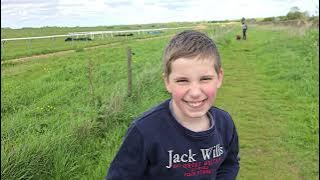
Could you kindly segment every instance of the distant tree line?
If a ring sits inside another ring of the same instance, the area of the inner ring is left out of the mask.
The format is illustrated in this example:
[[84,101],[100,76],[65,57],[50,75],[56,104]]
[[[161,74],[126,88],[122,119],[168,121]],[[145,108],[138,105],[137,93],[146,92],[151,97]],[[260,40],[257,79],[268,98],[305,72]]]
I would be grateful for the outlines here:
[[301,12],[299,8],[297,6],[293,6],[287,14],[286,16],[267,17],[262,19],[262,22],[277,21],[295,20],[319,20],[319,16],[312,16],[311,18],[308,11]]
[[[278,21],[297,20],[312,20],[319,21],[319,16],[310,16],[308,11],[301,12],[301,10],[296,6],[295,6],[290,9],[290,11],[286,14],[288,15],[282,16],[268,17],[257,20],[255,18],[251,18],[245,19],[246,22],[253,23],[257,21],[266,22]],[[243,17],[242,19],[234,20],[216,20],[208,21],[208,23],[224,23],[237,21],[241,22],[243,21]],[[316,8],[317,8],[318,11],[318,5]]]
[[208,21],[208,23],[221,23],[234,22],[231,20],[232,21],[229,20],[211,20],[213,21]]

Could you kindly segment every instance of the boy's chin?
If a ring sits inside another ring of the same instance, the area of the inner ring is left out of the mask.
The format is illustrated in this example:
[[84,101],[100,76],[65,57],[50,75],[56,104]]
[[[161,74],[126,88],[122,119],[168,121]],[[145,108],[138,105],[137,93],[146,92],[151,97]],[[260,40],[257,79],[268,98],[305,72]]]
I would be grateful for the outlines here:
[[207,114],[207,113],[210,108],[210,106],[206,104],[205,105],[199,108],[193,109],[195,108],[186,107],[185,112],[189,115],[193,117],[201,117]]
[[199,112],[187,112],[186,114],[189,118],[200,119],[204,117],[204,115],[205,117],[208,111],[201,111]]

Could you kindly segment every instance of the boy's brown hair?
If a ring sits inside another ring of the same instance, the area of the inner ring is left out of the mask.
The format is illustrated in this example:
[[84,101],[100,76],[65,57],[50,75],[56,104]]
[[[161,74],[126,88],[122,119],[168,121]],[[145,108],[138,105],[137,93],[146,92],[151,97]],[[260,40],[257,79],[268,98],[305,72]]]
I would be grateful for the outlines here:
[[169,43],[166,48],[164,52],[163,58],[164,68],[164,76],[168,78],[171,72],[171,63],[177,59],[182,58],[192,58],[196,57],[199,59],[214,59],[214,68],[217,73],[219,73],[221,67],[220,56],[217,47],[213,41],[213,40],[203,33],[197,31],[191,30],[186,30],[174,36]]

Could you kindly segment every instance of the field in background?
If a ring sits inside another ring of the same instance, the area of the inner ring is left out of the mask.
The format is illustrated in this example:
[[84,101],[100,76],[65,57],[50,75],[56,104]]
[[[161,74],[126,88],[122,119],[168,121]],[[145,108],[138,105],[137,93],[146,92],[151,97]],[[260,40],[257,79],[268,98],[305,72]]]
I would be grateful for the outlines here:
[[[132,33],[129,32],[125,33],[101,34],[92,36],[88,35],[74,36],[69,36],[75,38],[80,37],[93,39],[90,41],[71,41],[65,42],[66,37],[52,37],[44,39],[35,39],[8,41],[1,42],[1,59],[2,61],[35,55],[52,53],[67,50],[81,50],[86,47],[110,44],[129,39],[139,39],[166,36],[175,32],[179,31],[179,29],[174,29],[170,30],[162,30],[154,33],[150,30],[151,33],[146,32]],[[182,27],[191,27],[199,25],[199,23],[170,23],[166,24],[157,24],[113,26],[89,27],[66,27],[28,28],[17,29],[1,28],[1,39],[14,38],[39,37],[44,36],[63,35],[67,35],[71,33],[84,32],[109,31],[118,31],[146,29],[175,28]],[[119,34],[131,34],[134,36],[115,36]]]
[[[112,47],[79,51],[65,55],[33,60],[22,63],[1,65],[1,178],[8,179],[30,178],[37,179],[102,179],[121,142],[123,136],[130,122],[142,112],[169,97],[165,90],[161,77],[161,62],[162,52],[171,35],[153,39],[136,40],[124,39]],[[202,26],[202,31],[207,32],[209,36],[216,40],[221,53],[222,62],[225,72],[224,84],[219,93],[216,105],[230,112],[238,129],[240,140],[241,162],[240,179],[319,179],[319,174],[319,126],[318,122],[319,118],[319,55],[319,30],[304,30],[273,26],[251,26],[248,32],[248,41],[235,41],[235,35],[240,33],[240,27],[216,30],[211,25]],[[126,97],[126,46],[131,46],[134,53],[133,60],[133,74],[134,80],[132,97]]]
[[195,26],[199,24],[198,22],[189,22],[191,23],[185,22],[181,23],[177,22],[178,23],[162,23],[134,25],[121,25],[109,26],[87,27],[55,27],[33,28],[12,29],[6,28],[1,28],[1,39],[8,38],[30,37],[31,36],[47,36],[61,34],[66,34],[74,32],[80,32],[101,31],[110,31],[127,30],[148,29],[168,28],[172,28],[184,26]]

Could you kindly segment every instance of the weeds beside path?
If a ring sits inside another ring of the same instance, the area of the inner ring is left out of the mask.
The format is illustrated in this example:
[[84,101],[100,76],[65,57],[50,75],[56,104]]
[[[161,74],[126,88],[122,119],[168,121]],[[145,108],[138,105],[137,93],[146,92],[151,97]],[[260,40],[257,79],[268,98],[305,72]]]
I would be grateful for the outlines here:
[[[318,163],[319,161],[317,153],[318,135],[317,131],[312,134],[306,134],[303,132],[310,131],[308,122],[298,118],[307,118],[300,115],[317,113],[315,109],[312,113],[308,107],[311,98],[307,96],[299,96],[304,102],[297,100],[294,90],[290,92],[288,88],[292,87],[292,83],[303,83],[290,78],[292,74],[303,76],[303,74],[296,73],[303,69],[305,52],[301,50],[303,39],[299,39],[288,36],[283,32],[272,31],[259,28],[257,29],[251,29],[248,35],[248,40],[244,41],[240,41],[232,40],[222,48],[222,60],[225,71],[224,85],[223,85],[217,100],[217,104],[231,113],[237,126],[240,139],[241,170],[238,179],[318,179],[319,168]],[[316,122],[319,116],[318,113],[315,118],[308,120]],[[309,51],[315,51],[312,49],[303,49]],[[292,42],[295,46],[289,46]],[[282,73],[281,79],[278,75]],[[316,86],[315,83],[310,86]],[[287,65],[286,69],[283,65]]]

